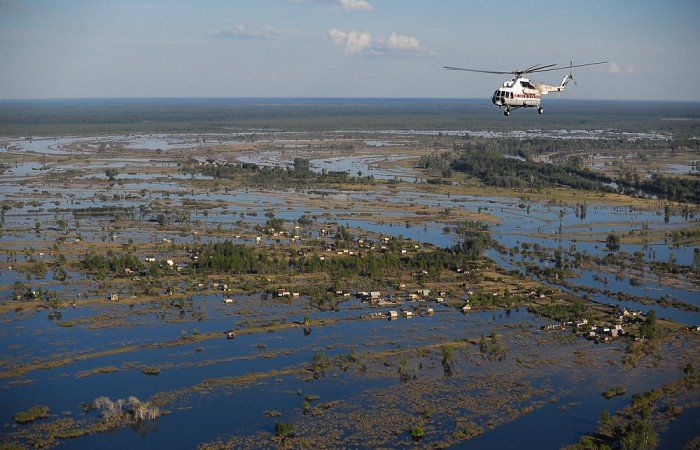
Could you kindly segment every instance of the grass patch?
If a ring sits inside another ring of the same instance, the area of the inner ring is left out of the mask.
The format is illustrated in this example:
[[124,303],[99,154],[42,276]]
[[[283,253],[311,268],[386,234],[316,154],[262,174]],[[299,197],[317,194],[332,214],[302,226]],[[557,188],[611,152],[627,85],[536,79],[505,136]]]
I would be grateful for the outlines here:
[[614,397],[624,395],[626,392],[626,388],[623,386],[619,386],[609,389],[602,394],[606,399],[610,399]]
[[152,376],[159,375],[160,371],[160,368],[156,367],[146,366],[141,369],[141,370],[143,374]]
[[35,406],[30,408],[26,411],[19,412],[13,415],[13,420],[17,423],[23,424],[30,423],[39,418],[44,418],[48,417],[49,407],[47,406]]

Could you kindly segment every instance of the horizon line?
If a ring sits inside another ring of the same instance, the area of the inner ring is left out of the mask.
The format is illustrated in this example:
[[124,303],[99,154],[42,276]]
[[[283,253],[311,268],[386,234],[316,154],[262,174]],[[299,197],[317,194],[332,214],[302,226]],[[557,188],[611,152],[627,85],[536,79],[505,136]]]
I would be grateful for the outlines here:
[[[350,100],[378,100],[449,101],[481,101],[490,102],[490,97],[345,97],[341,96],[337,97],[272,96],[268,97],[252,96],[209,96],[157,97],[75,97],[13,98],[0,98],[0,102],[66,101],[133,100]],[[564,98],[554,97],[546,101],[572,101],[621,102],[657,102],[680,103],[700,103],[700,100],[652,99],[621,99],[599,98]]]

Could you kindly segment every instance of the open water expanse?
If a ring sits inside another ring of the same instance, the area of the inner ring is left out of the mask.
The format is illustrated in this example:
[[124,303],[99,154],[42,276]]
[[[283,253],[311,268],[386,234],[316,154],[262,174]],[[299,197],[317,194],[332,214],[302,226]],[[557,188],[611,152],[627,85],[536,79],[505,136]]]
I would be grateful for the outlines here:
[[[415,311],[415,317],[388,320],[383,316],[392,306],[377,308],[352,296],[331,310],[316,310],[305,295],[281,303],[266,292],[233,293],[231,303],[222,302],[223,293],[205,289],[175,300],[103,302],[102,282],[72,268],[60,274],[51,268],[33,279],[17,268],[27,261],[49,260],[61,219],[81,227],[70,230],[63,245],[159,245],[165,256],[168,244],[189,245],[228,240],[249,246],[272,214],[290,224],[306,216],[316,217],[313,225],[283,236],[263,235],[257,246],[291,246],[297,241],[324,239],[320,229],[344,226],[372,237],[407,238],[419,246],[449,248],[459,242],[458,223],[448,215],[418,216],[416,210],[453,210],[493,219],[489,230],[496,244],[485,253],[498,266],[564,292],[586,296],[596,303],[655,313],[688,327],[700,323],[698,286],[690,275],[678,275],[671,281],[649,270],[652,265],[671,263],[681,267],[698,268],[698,247],[669,239],[674,230],[698,228],[698,210],[665,212],[662,201],[651,207],[587,201],[585,215],[579,212],[580,205],[497,195],[424,190],[426,175],[408,162],[416,159],[416,148],[432,137],[606,139],[665,141],[672,138],[672,131],[556,128],[539,130],[449,129],[396,130],[385,126],[377,131],[332,129],[324,135],[325,143],[355,139],[362,151],[307,154],[315,138],[293,132],[234,130],[230,132],[72,136],[0,137],[0,153],[11,161],[0,175],[0,201],[13,207],[2,211],[0,296],[9,303],[16,283],[31,282],[78,306],[32,311],[8,308],[0,320],[0,390],[1,442],[38,443],[25,426],[13,422],[12,415],[36,405],[48,405],[51,413],[31,426],[61,419],[94,422],[100,413],[87,407],[98,397],[155,399],[166,413],[150,423],[50,442],[62,448],[192,448],[214,442],[251,447],[272,445],[276,421],[294,422],[297,435],[315,436],[307,445],[322,444],[324,434],[351,447],[433,447],[469,424],[482,430],[470,439],[451,442],[451,448],[559,448],[595,431],[602,409],[615,413],[629,404],[633,396],[678,379],[681,373],[675,354],[694,354],[697,341],[680,339],[664,344],[665,355],[632,367],[622,364],[626,345],[622,340],[600,345],[565,332],[549,333],[539,328],[556,323],[520,307],[462,313],[461,308],[428,300],[404,302],[400,309]],[[292,167],[299,151],[316,173],[342,171],[392,183],[368,189],[220,187],[211,176],[181,171],[181,152],[203,149],[194,161],[222,159],[273,167]],[[594,265],[575,268],[563,279],[540,278],[527,267],[552,268],[557,250],[570,262],[577,258],[599,261],[612,253],[604,241],[610,233],[644,236],[651,229],[651,238],[622,244],[615,254],[638,255],[645,272]],[[698,401],[659,432],[661,448],[679,448],[698,434]],[[174,232],[151,222],[143,204],[160,204],[175,212],[189,211],[188,224]],[[81,216],[81,211],[115,206],[129,210],[128,217],[142,225],[131,228],[117,227],[109,216]],[[485,358],[474,342],[497,331],[509,350],[503,359]],[[411,440],[411,426],[422,416],[427,432],[420,444]],[[454,358],[446,365],[441,345],[456,342]],[[622,384],[626,393],[607,400],[601,392]],[[670,164],[667,173],[692,174],[691,166]],[[228,341],[221,331],[256,329]],[[334,362],[320,370],[311,368],[321,357]],[[377,416],[387,417],[386,430],[377,430]],[[107,169],[117,170],[117,183],[108,183]],[[159,367],[159,375],[144,375],[143,367]],[[310,334],[296,325],[311,320]],[[176,288],[190,284],[183,276]],[[48,433],[32,427],[36,436]]]

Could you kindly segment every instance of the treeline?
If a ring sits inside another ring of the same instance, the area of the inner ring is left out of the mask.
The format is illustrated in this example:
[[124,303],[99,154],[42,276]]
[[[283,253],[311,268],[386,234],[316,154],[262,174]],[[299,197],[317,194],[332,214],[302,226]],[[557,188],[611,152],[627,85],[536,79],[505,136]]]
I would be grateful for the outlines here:
[[401,256],[395,253],[378,253],[370,252],[364,255],[349,255],[339,258],[325,259],[321,260],[318,256],[291,258],[289,267],[301,273],[311,273],[326,272],[339,279],[349,276],[362,276],[376,279],[385,276],[398,276],[407,271],[425,272],[429,275],[436,275],[444,269],[454,270],[467,267],[474,262],[474,256],[464,253],[457,253],[441,249],[437,249],[429,252],[423,251],[411,256]]
[[135,213],[135,207],[133,206],[126,207],[114,205],[109,205],[107,206],[101,206],[70,209],[70,211],[75,218],[82,217],[109,216],[119,217],[120,216],[133,217]]
[[242,274],[251,273],[261,274],[270,273],[281,273],[289,271],[308,274],[323,272],[338,278],[350,276],[362,276],[374,278],[385,276],[397,276],[407,271],[422,271],[435,275],[444,269],[456,270],[467,267],[480,255],[462,251],[458,248],[452,249],[439,249],[419,252],[413,255],[402,255],[392,252],[376,253],[371,251],[361,255],[346,255],[336,258],[322,258],[316,255],[284,258],[270,258],[265,252],[252,247],[240,244],[233,244],[230,240],[218,243],[204,244],[198,248],[199,260],[194,267],[205,272]]
[[[700,203],[700,180],[674,177],[667,177],[654,173],[650,179],[644,179],[625,177],[614,179],[607,176],[576,165],[563,166],[504,157],[503,152],[471,150],[462,152],[456,159],[451,159],[450,166],[456,171],[466,173],[479,179],[487,185],[508,188],[533,188],[538,189],[556,186],[565,186],[577,189],[610,192],[618,192],[608,184],[615,182],[627,194],[635,195],[639,192],[672,201]],[[450,159],[449,154],[424,156],[419,162],[420,166],[430,169],[442,168]]]
[[454,142],[454,150],[465,151],[478,151],[482,152],[493,151],[516,154],[523,156],[560,152],[587,152],[616,149],[639,150],[657,150],[668,149],[675,151],[684,149],[693,150],[700,150],[700,140],[687,138],[676,138],[672,140],[641,138],[634,139],[622,138],[582,139],[555,139],[548,137],[537,138],[533,137],[523,139],[505,138],[497,138],[479,139],[471,138],[467,135],[460,141]]
[[320,172],[311,171],[309,161],[302,158],[295,158],[293,167],[273,167],[261,166],[251,163],[233,163],[221,164],[210,161],[203,165],[187,165],[186,171],[210,176],[219,179],[241,179],[252,185],[258,186],[312,184],[331,184],[364,183],[373,181],[373,176],[359,177],[354,177],[343,171],[328,171],[324,169]]
[[493,151],[464,151],[452,163],[452,168],[457,171],[466,173],[479,179],[490,186],[509,188],[545,188],[555,186],[566,186],[576,189],[594,190],[614,192],[616,191],[603,183],[613,182],[611,178],[582,168],[570,166],[564,167],[543,163],[507,158],[501,153]]
[[590,314],[587,309],[584,303],[574,303],[568,302],[566,303],[542,304],[533,304],[528,306],[528,310],[534,314],[552,319],[561,322],[579,320],[583,318],[590,318]]
[[81,267],[85,270],[92,273],[104,273],[108,272],[119,273],[124,273],[125,269],[129,269],[135,272],[140,272],[146,268],[144,262],[132,254],[115,254],[110,250],[104,255],[97,254],[93,252],[88,252],[80,262]]
[[269,258],[265,253],[258,251],[253,247],[247,246],[240,244],[233,244],[230,240],[225,240],[227,241],[202,245],[198,250],[199,256],[199,261],[195,264],[195,268],[208,272],[241,274],[252,273],[266,273],[285,269],[285,264],[278,260]]
[[682,202],[700,203],[700,180],[672,177],[665,177],[658,174],[653,174],[651,178],[647,180],[643,180],[633,184],[620,184],[625,187],[643,191],[644,193],[656,195],[659,199],[665,199]]

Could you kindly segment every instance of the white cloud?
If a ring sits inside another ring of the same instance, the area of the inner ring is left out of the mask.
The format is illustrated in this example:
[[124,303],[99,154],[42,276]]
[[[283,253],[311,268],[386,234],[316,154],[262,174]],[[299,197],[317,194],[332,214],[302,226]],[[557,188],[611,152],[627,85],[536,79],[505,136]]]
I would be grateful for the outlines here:
[[375,8],[365,0],[340,0],[340,3],[343,9],[350,11],[371,11]]
[[353,54],[358,54],[364,51],[372,45],[372,41],[369,33],[358,31],[351,31],[347,36],[346,53]]
[[609,73],[616,74],[622,73],[622,69],[619,67],[617,63],[613,62],[612,62],[609,67],[608,70]]
[[374,6],[370,4],[367,0],[289,0],[290,2],[295,3],[313,3],[322,2],[336,4],[340,6],[344,9],[348,11],[374,11]]
[[623,67],[614,62],[611,62],[609,68],[608,66],[607,72],[613,74],[625,74],[630,75],[634,74],[635,70],[633,66],[627,65]]
[[410,36],[400,35],[394,32],[387,37],[372,37],[369,33],[358,30],[353,30],[349,32],[344,32],[335,28],[328,30],[328,34],[334,46],[343,49],[343,53],[354,55],[406,55],[413,54],[434,55],[434,53],[420,43],[418,39]]
[[405,51],[421,51],[424,49],[419,40],[413,37],[407,36],[399,35],[394,32],[392,32],[389,36],[386,41],[386,47],[392,50]]
[[105,8],[119,9],[123,10],[144,11],[149,11],[158,12],[165,11],[170,8],[162,5],[158,5],[135,3],[126,4],[122,3],[103,3],[95,5],[98,7]]
[[370,34],[362,31],[354,30],[348,33],[333,28],[328,31],[329,36],[336,47],[343,48],[343,51],[347,54],[360,54],[371,48],[372,43],[372,39]]
[[268,25],[250,24],[239,24],[229,29],[220,31],[213,36],[225,39],[271,39],[281,37],[303,36],[304,32],[293,29],[286,29],[276,28]]

